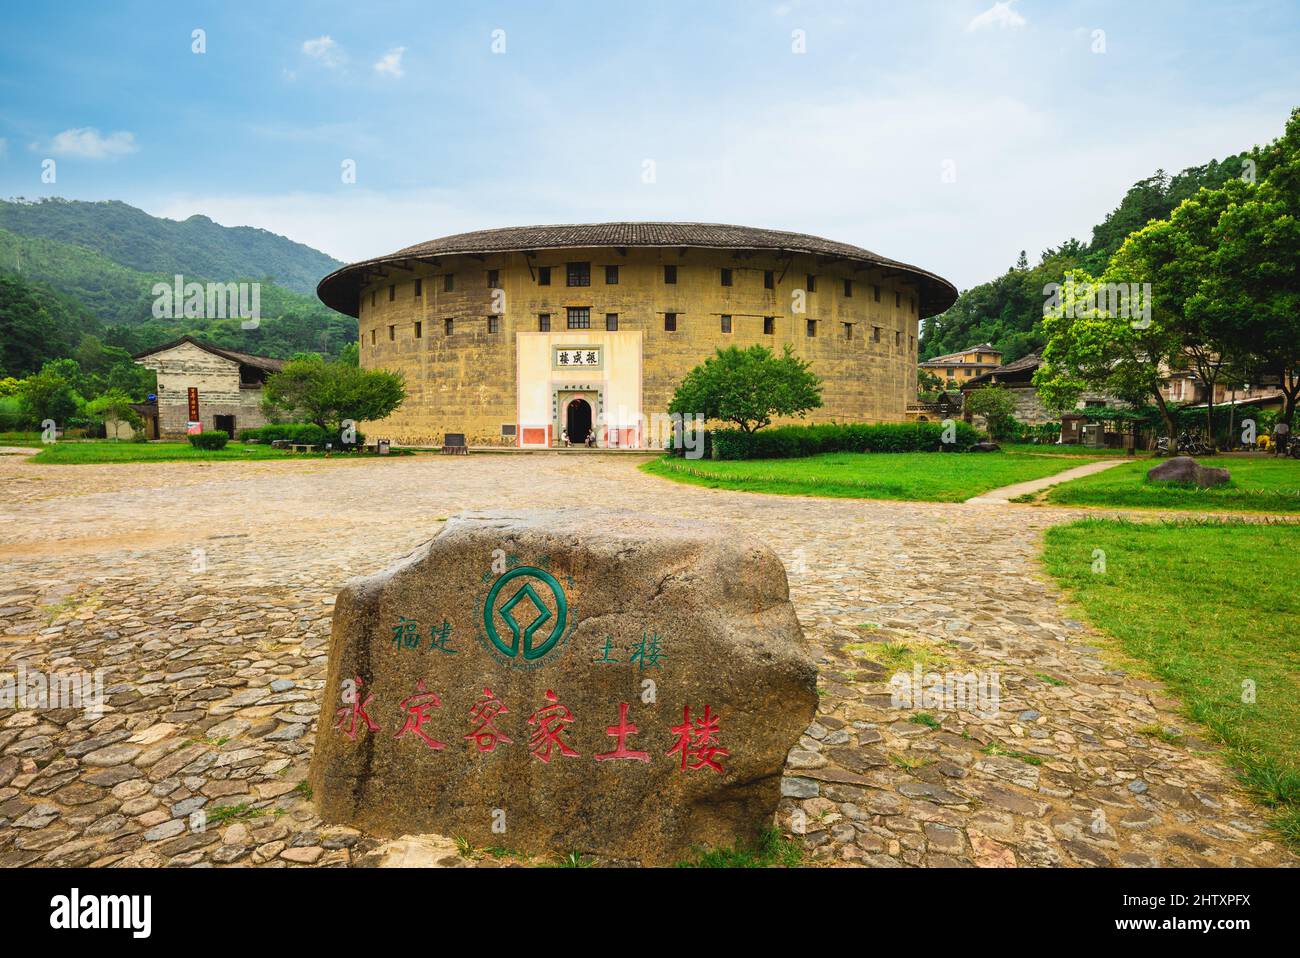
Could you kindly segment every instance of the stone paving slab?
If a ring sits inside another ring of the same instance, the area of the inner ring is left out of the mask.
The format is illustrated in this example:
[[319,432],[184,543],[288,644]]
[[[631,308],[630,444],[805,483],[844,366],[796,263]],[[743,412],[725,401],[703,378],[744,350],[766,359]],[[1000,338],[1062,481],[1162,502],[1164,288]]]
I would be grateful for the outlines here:
[[[92,720],[76,709],[0,710],[0,866],[121,865],[312,867],[431,861],[442,866],[502,864],[491,857],[457,861],[445,839],[413,837],[397,845],[318,821],[305,789],[334,596],[345,578],[382,569],[436,532],[447,515],[485,505],[516,507],[580,500],[735,525],[767,540],[787,564],[794,604],[819,660],[820,713],[789,756],[778,823],[800,836],[812,863],[879,866],[1291,865],[1297,862],[1267,832],[1265,813],[1242,794],[1216,752],[1193,735],[1168,743],[1141,730],[1184,726],[1163,687],[1116,671],[1085,626],[1071,619],[1036,561],[1043,529],[1080,513],[1045,507],[1014,512],[996,504],[933,504],[757,495],[680,485],[639,473],[632,457],[434,455],[388,460],[37,466],[17,456],[0,457],[0,658],[4,671],[106,669],[107,713]],[[925,649],[943,670],[998,675],[1000,698],[996,712],[895,708],[877,650],[890,640]],[[201,809],[209,819],[203,832],[190,828],[190,816]]]

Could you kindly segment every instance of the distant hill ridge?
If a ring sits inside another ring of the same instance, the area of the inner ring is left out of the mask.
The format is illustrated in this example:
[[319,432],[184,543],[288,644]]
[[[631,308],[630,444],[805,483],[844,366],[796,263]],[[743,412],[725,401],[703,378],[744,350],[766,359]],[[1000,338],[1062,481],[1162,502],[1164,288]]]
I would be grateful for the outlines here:
[[313,297],[317,280],[345,264],[322,252],[263,229],[244,226],[226,227],[198,213],[181,222],[157,217],[117,200],[91,202],[53,198],[30,201],[19,198],[0,202],[0,228],[25,237],[48,239],[96,251],[111,261],[141,273],[170,276],[178,273],[196,281],[227,281],[270,278],[277,286]]
[[1044,250],[1035,265],[1022,250],[1019,261],[1002,275],[964,291],[947,311],[924,321],[918,350],[922,361],[964,349],[976,343],[991,342],[1003,355],[1003,361],[1009,363],[1043,347],[1045,338],[1041,325],[1045,284],[1061,281],[1067,271],[1078,267],[1098,276],[1129,234],[1145,226],[1150,220],[1167,218],[1175,208],[1203,187],[1215,189],[1242,173],[1245,152],[1170,175],[1161,170],[1131,186],[1117,207],[1092,229],[1091,243],[1070,239],[1057,248]]
[[[316,281],[342,264],[313,249],[260,229],[223,227],[200,215],[181,222],[157,218],[121,202],[29,201],[0,201],[0,377],[30,375],[46,361],[76,355],[96,356],[102,344],[135,353],[188,334],[228,349],[285,359],[299,352],[318,352],[333,357],[357,341],[357,320],[324,306],[313,294]],[[238,318],[183,318],[177,314],[154,316],[153,286],[162,281],[170,289],[178,273],[188,282],[258,282],[261,322],[247,325]]]

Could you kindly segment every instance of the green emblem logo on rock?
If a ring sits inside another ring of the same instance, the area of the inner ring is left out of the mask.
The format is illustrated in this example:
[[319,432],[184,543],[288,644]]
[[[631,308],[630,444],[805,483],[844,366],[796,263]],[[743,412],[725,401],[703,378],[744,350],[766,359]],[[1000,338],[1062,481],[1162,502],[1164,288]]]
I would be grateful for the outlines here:
[[[519,566],[500,576],[490,589],[483,604],[483,623],[486,636],[497,652],[524,667],[535,664],[553,650],[565,634],[569,613],[566,595],[559,581],[547,571],[531,566]],[[510,632],[504,636],[495,623],[498,615]],[[554,613],[543,598],[548,590],[553,600]]]

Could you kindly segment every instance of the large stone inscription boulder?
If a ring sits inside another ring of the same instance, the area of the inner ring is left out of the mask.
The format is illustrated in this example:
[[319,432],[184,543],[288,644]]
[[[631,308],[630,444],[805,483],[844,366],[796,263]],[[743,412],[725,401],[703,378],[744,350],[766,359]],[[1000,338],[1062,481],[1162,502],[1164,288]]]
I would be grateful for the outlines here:
[[430,832],[533,854],[578,852],[653,865],[680,861],[696,847],[718,847],[755,838],[773,822],[785,756],[814,716],[816,671],[789,599],[785,570],[772,550],[758,541],[704,525],[606,509],[469,513],[452,518],[436,537],[388,571],[349,582],[338,597],[310,781],[322,817],[386,837]]
[[1168,460],[1150,469],[1147,474],[1148,480],[1182,484],[1189,484],[1207,488],[1226,483],[1231,479],[1228,469],[1202,466],[1191,457],[1179,456]]

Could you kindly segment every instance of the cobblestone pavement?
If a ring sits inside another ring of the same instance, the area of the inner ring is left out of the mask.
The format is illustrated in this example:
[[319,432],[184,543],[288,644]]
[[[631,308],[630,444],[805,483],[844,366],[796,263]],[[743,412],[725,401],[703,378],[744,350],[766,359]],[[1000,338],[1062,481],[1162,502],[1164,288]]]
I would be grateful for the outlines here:
[[[995,505],[902,503],[762,496],[677,485],[639,473],[630,458],[489,455],[360,461],[44,466],[0,455],[0,662],[5,672],[107,669],[108,711],[96,721],[76,710],[0,711],[0,865],[345,865],[379,860],[467,865],[448,841],[385,846],[353,830],[321,825],[305,794],[334,595],[345,578],[381,569],[435,533],[445,517],[463,509],[575,501],[700,517],[757,534],[777,550],[791,572],[791,593],[821,669],[819,716],[789,756],[778,822],[801,832],[809,862],[873,865],[1270,865],[1296,862],[1268,836],[1263,812],[1240,793],[1222,761],[1194,735],[1169,742],[1141,731],[1181,725],[1161,687],[1110,667],[1084,626],[1071,620],[1036,561],[1042,529],[1071,515],[1065,510]],[[998,673],[1002,707],[994,714],[893,708],[878,643],[900,639],[933,655],[932,669]],[[191,829],[188,816],[203,808],[207,828]]]

